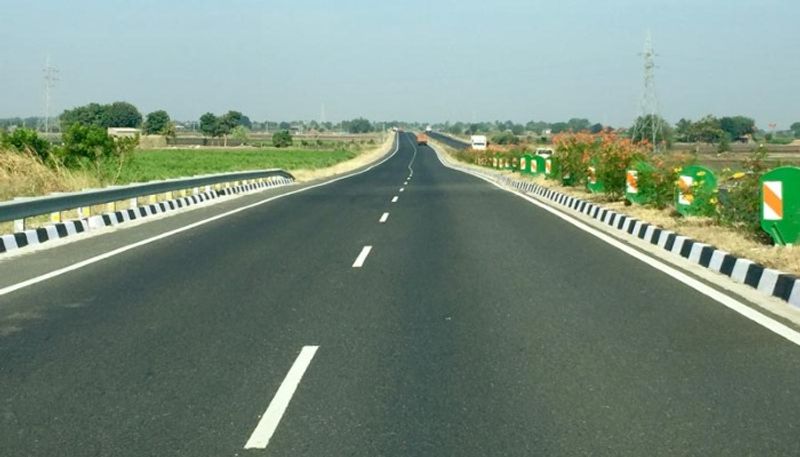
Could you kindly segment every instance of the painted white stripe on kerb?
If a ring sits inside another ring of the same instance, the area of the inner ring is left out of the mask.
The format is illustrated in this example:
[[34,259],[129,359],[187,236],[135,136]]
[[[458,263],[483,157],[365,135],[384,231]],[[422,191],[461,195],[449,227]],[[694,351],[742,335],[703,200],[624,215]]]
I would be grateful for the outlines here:
[[764,269],[760,280],[757,289],[761,292],[769,295],[773,294],[776,284],[781,272],[775,270],[769,269]]
[[728,253],[724,251],[715,250],[712,255],[711,261],[709,265],[709,269],[718,273],[720,272],[725,257]]
[[391,201],[393,203],[397,202],[399,197],[398,196],[394,196]]
[[688,237],[684,236],[676,236],[673,246],[671,250],[672,253],[680,255],[681,252],[684,244]]
[[352,266],[354,268],[358,268],[362,267],[364,263],[372,248],[372,246],[364,246]]
[[12,235],[4,235],[0,238],[2,238],[4,245],[6,248],[6,250],[18,249],[18,244],[17,246],[16,238]]
[[385,211],[379,220],[379,223],[384,223],[388,220],[389,214],[390,213],[386,212]]
[[690,252],[689,261],[695,263],[699,264],[703,249],[709,245],[701,243],[695,243],[692,247]]
[[244,449],[264,449],[266,448],[290,402],[303,376],[319,347],[317,346],[304,346],[279,388],[244,447]]
[[735,264],[731,277],[735,281],[740,283],[744,283],[749,267],[753,262],[749,260],[743,259],[738,259]]

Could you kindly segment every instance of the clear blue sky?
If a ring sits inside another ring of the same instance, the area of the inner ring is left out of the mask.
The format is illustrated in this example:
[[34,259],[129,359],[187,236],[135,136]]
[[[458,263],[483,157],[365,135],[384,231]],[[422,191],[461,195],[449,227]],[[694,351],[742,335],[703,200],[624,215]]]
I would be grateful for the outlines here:
[[783,129],[800,117],[800,0],[501,0],[491,1],[461,0],[395,1],[339,0],[121,1],[117,0],[25,1],[0,0],[0,101],[0,117],[39,115],[43,112],[42,70],[47,54],[61,75],[53,94],[53,112],[91,102],[131,101],[144,112],[165,108],[176,120],[196,119],[203,113],[237,109],[257,120],[319,119],[324,103],[327,121],[356,117],[429,121],[456,120],[565,120],[570,117],[583,117],[613,125],[629,124],[637,114],[643,85],[641,51],[649,29],[658,55],[656,81],[662,114],[673,123],[682,117],[697,118],[705,114],[753,116],[761,128],[774,121]]

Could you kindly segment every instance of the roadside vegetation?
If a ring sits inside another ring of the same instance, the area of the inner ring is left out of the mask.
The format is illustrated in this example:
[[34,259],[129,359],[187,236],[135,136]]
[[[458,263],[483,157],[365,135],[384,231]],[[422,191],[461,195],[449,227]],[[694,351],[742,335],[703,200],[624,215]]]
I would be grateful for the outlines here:
[[[676,184],[683,168],[703,162],[701,155],[682,152],[654,153],[651,145],[645,141],[635,142],[609,130],[598,134],[582,133],[562,133],[553,138],[554,173],[549,179],[542,175],[520,174],[516,176],[579,198],[601,204],[605,207],[658,225],[776,269],[800,275],[800,251],[790,247],[773,246],[771,238],[760,228],[760,176],[781,163],[767,160],[767,153],[763,147],[756,147],[736,164],[736,168],[722,168],[715,173],[719,187],[711,191],[703,191],[701,183],[696,183],[690,193],[698,203],[693,214],[684,216],[675,206]],[[511,163],[524,154],[531,154],[536,149],[529,147],[495,145],[486,150],[457,150],[439,145],[457,160],[478,166],[491,167],[493,158],[505,159]],[[642,204],[632,203],[626,196],[626,172],[630,169],[638,170],[638,187]],[[603,182],[603,187],[592,192],[587,184],[591,181]]]
[[[279,129],[270,135],[252,133],[251,128],[263,128],[265,124],[255,123],[239,111],[230,111],[221,115],[205,113],[195,127],[206,138],[220,140],[220,147],[189,146],[165,148],[163,138],[169,139],[178,137],[178,124],[162,109],[143,116],[134,105],[126,102],[115,102],[110,104],[93,103],[63,111],[54,129],[59,133],[42,133],[19,125],[33,120],[0,120],[0,200],[87,188],[224,172],[272,168],[309,171],[329,167],[354,158],[365,151],[376,147],[378,136],[338,138],[337,134],[321,138],[307,135],[296,141],[294,135],[295,125],[288,123],[272,123]],[[339,123],[355,134],[374,132],[377,127],[364,118]],[[141,138],[147,138],[148,149],[139,147]],[[229,139],[236,141],[237,148],[225,147]],[[152,138],[162,138],[160,148],[152,146],[160,143]]]

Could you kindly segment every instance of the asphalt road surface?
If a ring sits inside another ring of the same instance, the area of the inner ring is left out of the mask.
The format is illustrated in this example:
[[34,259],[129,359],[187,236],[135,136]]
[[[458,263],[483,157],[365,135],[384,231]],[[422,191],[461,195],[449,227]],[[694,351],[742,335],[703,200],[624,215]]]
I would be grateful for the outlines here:
[[[9,310],[0,323],[0,456],[555,456],[800,455],[800,348],[708,298],[527,202],[471,176],[443,167],[429,147],[417,147],[410,134],[402,134],[397,154],[369,172],[263,204],[0,297],[0,310]],[[95,238],[1,262],[0,272],[45,259],[56,265],[64,252],[93,245]],[[154,222],[120,232],[147,230]]]

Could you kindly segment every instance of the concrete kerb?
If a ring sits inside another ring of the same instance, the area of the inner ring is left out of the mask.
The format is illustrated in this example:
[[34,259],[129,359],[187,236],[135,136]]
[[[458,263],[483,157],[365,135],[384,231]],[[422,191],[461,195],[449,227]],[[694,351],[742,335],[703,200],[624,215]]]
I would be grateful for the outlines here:
[[110,226],[114,226],[139,219],[155,216],[198,205],[225,197],[229,197],[292,184],[294,180],[282,177],[277,177],[263,182],[254,182],[232,186],[228,186],[218,189],[212,189],[192,195],[123,210],[109,212],[89,217],[61,222],[37,228],[0,236],[0,254],[7,253],[45,243],[52,240],[62,239],[67,237]]
[[800,279],[791,274],[767,268],[751,260],[738,257],[712,246],[661,228],[655,225],[620,214],[593,203],[569,196],[529,181],[516,180],[512,177],[489,170],[471,168],[458,163],[436,150],[442,160],[448,162],[451,167],[472,173],[478,173],[498,183],[536,197],[547,200],[554,204],[588,216],[599,221],[615,230],[625,233],[710,270],[727,276],[737,283],[744,284],[766,295],[777,298],[796,308],[800,308]]

